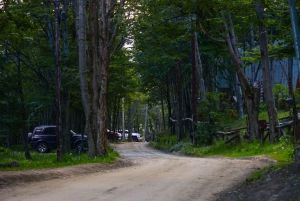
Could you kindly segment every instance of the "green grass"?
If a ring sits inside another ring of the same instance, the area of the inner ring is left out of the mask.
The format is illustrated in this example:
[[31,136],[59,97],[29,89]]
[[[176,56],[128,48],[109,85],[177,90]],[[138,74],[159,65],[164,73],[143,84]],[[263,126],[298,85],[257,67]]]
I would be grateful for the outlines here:
[[[246,125],[246,118],[244,117],[241,118],[233,122],[227,123],[223,125],[224,128],[228,127],[232,128],[236,128],[245,127]],[[258,119],[261,120],[266,120],[267,122],[269,121],[268,114],[266,111],[262,111],[264,112],[260,112],[259,117]],[[281,118],[286,117],[291,115],[289,111],[278,111],[278,115],[277,115],[279,119]]]
[[50,153],[43,154],[36,152],[31,153],[32,160],[25,160],[24,153],[20,147],[13,147],[9,149],[7,148],[0,147],[0,164],[8,165],[10,163],[14,161],[18,162],[20,166],[11,168],[5,167],[0,167],[0,171],[24,170],[60,167],[71,166],[80,164],[95,163],[113,163],[116,159],[120,157],[118,153],[111,148],[108,149],[108,154],[106,157],[92,158],[88,157],[87,153],[79,154],[75,152],[68,154],[64,154],[62,162],[57,162],[57,156],[55,150]]
[[267,156],[277,161],[278,163],[269,167],[263,169],[254,173],[253,175],[246,179],[246,183],[249,184],[255,181],[260,178],[266,172],[272,171],[282,167],[293,161],[294,157],[294,146],[291,142],[293,137],[289,136],[283,136],[278,143],[271,144],[266,141],[264,145],[259,141],[255,141],[250,143],[242,141],[240,142],[232,142],[227,144],[226,145],[224,141],[210,146],[202,146],[194,147],[191,142],[184,141],[174,144],[161,145],[163,143],[152,143],[153,146],[157,148],[162,148],[166,150],[184,153],[186,155],[194,156],[199,157],[218,156],[233,157],[237,158],[253,156]]
[[[202,145],[194,147],[190,139],[184,140],[180,142],[176,142],[176,136],[164,136],[163,139],[158,142],[152,142],[151,145],[158,149],[167,150],[169,151],[180,152],[186,155],[194,156],[199,157],[216,156],[235,157],[237,158],[253,156],[266,156],[276,160],[278,164],[266,168],[254,173],[251,177],[248,178],[246,182],[250,183],[260,178],[263,173],[267,171],[271,171],[279,168],[286,165],[294,160],[294,150],[295,144],[293,144],[293,136],[288,135],[281,138],[280,141],[273,144],[271,144],[267,141],[263,144],[259,141],[250,142],[246,142],[242,140],[240,142],[236,141],[231,142],[227,144],[223,141],[219,141],[218,144],[214,143],[209,146]],[[228,127],[233,128],[240,128],[246,126],[246,118],[242,118],[232,123],[224,126],[224,128]],[[268,117],[267,112],[261,112],[258,119],[268,121]],[[285,111],[281,111],[277,113],[279,118],[290,116],[290,113]]]
[[280,168],[284,166],[286,164],[279,163],[279,164],[264,168],[252,174],[250,177],[246,178],[246,184],[248,184],[248,185],[252,183],[261,178],[263,174],[273,171]]
[[199,156],[210,156],[217,155],[231,157],[241,157],[254,156],[263,155],[267,156],[276,160],[280,163],[288,163],[292,161],[294,156],[293,154],[294,146],[288,142],[288,137],[282,137],[280,142],[275,143],[271,144],[267,142],[263,144],[259,141],[249,143],[242,141],[240,143],[234,142],[226,144],[223,142],[209,146],[202,147],[186,146],[180,151],[186,155]]

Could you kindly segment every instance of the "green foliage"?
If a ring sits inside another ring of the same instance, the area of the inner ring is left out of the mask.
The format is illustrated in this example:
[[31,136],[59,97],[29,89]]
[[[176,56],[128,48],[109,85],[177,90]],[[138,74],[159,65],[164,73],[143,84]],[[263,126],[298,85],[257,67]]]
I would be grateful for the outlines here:
[[156,148],[162,150],[169,151],[177,142],[177,137],[175,136],[163,135],[159,135],[158,134],[157,139],[158,140],[150,142],[151,145]]
[[295,93],[295,100],[297,109],[300,109],[300,92],[296,90],[295,91],[294,95]]
[[170,151],[173,152],[178,152],[187,147],[193,146],[192,145],[192,143],[190,142],[186,142],[182,141],[178,143],[171,147]]
[[68,154],[64,154],[62,162],[57,162],[57,157],[56,152],[54,152],[43,154],[36,152],[31,152],[32,160],[25,160],[24,153],[23,151],[19,151],[19,148],[15,149],[11,149],[0,147],[0,164],[8,165],[10,163],[14,161],[18,162],[20,166],[18,167],[10,168],[0,167],[0,171],[21,170],[38,169],[42,168],[46,168],[61,167],[75,165],[79,164],[96,163],[111,163],[121,156],[109,146],[108,150],[108,155],[105,157],[93,158],[89,158],[87,153],[81,154],[80,155],[75,152],[72,152]]
[[200,106],[197,112],[203,116],[203,121],[210,122],[227,123],[231,123],[235,120],[237,119],[237,115],[236,111],[232,109],[230,105],[230,101],[229,97],[227,97],[225,93],[221,93],[209,92],[207,93],[206,93],[204,98],[201,100],[199,104]]
[[212,143],[211,133],[220,130],[227,125],[233,122],[237,119],[237,112],[230,107],[230,101],[228,97],[227,97],[225,93],[220,93],[208,92],[203,99],[199,103],[200,106],[197,112],[203,117],[200,123],[197,123],[197,130],[193,134],[197,138],[199,143],[204,145],[208,145]]
[[263,144],[259,141],[255,141],[250,143],[242,141],[241,143],[229,143],[227,144],[223,141],[213,145],[209,146],[193,147],[194,146],[185,147],[180,151],[188,155],[199,156],[207,156],[218,155],[232,157],[241,157],[252,156],[265,155],[270,157],[278,161],[278,162],[286,164],[292,161],[294,156],[293,157],[294,145],[290,139],[291,135],[287,137],[281,137],[280,142],[274,143],[276,144],[271,144],[267,142]]
[[285,99],[289,97],[289,94],[288,87],[285,86],[280,84],[275,84],[273,90],[273,95],[275,99],[275,103],[278,110],[286,108],[285,107]]
[[260,103],[259,105],[259,109],[260,113],[266,113],[267,111],[267,107],[265,103]]
[[286,164],[279,163],[281,164],[273,165],[269,167],[264,168],[254,173],[249,177],[246,180],[246,184],[250,185],[251,184],[255,182],[257,180],[261,178],[263,174],[265,174],[269,172],[271,172],[284,166]]
[[219,128],[218,126],[214,124],[204,123],[197,123],[197,130],[191,134],[197,138],[199,143],[204,145],[208,145],[212,143],[212,138],[210,134],[218,130],[219,130]]

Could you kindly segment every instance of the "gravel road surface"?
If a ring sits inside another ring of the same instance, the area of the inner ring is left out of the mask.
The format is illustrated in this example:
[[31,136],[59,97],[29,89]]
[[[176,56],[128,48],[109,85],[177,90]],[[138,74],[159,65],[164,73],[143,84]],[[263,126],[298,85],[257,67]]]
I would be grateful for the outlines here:
[[[178,154],[170,154],[158,151],[150,147],[147,143],[139,142],[121,143],[111,145],[121,154],[123,161],[132,163],[132,165],[114,169],[105,169],[105,171],[93,171],[89,174],[66,176],[61,173],[53,179],[43,181],[27,182],[17,185],[11,185],[0,188],[0,201],[33,201],[37,200],[48,201],[86,201],[90,200],[109,201],[190,201],[194,200],[207,201],[212,201],[216,199],[216,195],[231,188],[235,185],[244,181],[252,173],[264,167],[271,165],[274,162],[263,157],[252,157],[240,159],[233,159],[222,157],[201,158],[182,156]],[[41,174],[41,178],[47,171],[45,168]],[[61,171],[74,171],[71,169],[65,169]],[[6,172],[0,172],[0,182],[2,174]],[[85,167],[92,169],[90,166]],[[38,174],[37,172],[30,173]],[[77,166],[83,168],[83,166]]]

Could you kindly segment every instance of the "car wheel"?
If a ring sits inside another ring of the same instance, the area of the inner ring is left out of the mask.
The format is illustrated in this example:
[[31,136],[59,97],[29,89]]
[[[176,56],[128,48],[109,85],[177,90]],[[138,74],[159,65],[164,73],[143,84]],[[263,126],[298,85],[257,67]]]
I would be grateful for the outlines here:
[[37,148],[38,152],[43,153],[45,153],[49,151],[49,149],[47,143],[43,142],[39,142],[41,143],[38,143]]
[[132,140],[135,142],[139,141],[137,140],[139,139],[135,136],[132,136]]
[[86,148],[86,142],[83,142],[83,145],[82,142],[83,141],[81,141],[77,143],[76,146],[76,150],[79,151],[84,151]]

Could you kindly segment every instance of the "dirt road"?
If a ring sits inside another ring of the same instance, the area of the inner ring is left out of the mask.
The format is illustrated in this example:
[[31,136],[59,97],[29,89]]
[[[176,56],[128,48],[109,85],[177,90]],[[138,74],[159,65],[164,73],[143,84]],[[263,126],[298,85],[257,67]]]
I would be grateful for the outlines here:
[[195,200],[206,201],[215,200],[215,195],[220,192],[228,189],[237,183],[242,182],[253,172],[263,167],[270,165],[272,161],[260,157],[239,159],[231,159],[222,157],[206,158],[200,158],[180,156],[175,154],[167,154],[153,149],[145,143],[140,142],[138,143],[122,143],[112,145],[121,155],[124,160],[131,161],[134,165],[126,167],[77,176],[71,177],[62,177],[51,180],[37,182],[25,183],[21,185],[0,188],[0,201],[32,201],[36,200],[51,201],[85,201],[89,200],[112,201],[188,201]]

